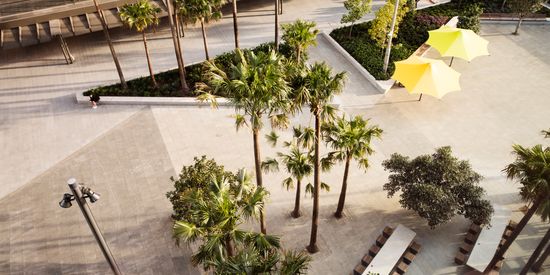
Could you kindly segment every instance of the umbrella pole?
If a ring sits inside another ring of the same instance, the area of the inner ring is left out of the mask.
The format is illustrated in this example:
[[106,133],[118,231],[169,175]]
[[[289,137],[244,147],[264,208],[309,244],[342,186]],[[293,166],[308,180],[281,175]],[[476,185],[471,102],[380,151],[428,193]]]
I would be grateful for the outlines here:
[[451,67],[454,59],[454,57],[452,57],[450,62],[449,67]]
[[421,101],[422,97],[423,94],[421,93],[419,98],[418,101]]

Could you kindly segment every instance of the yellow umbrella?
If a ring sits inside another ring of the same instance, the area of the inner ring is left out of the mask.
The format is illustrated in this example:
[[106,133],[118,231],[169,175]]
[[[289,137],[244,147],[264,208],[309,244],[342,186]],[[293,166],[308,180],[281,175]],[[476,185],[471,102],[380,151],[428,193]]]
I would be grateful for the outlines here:
[[453,69],[447,66],[443,61],[419,57],[414,55],[405,60],[395,62],[396,69],[391,78],[398,81],[403,84],[409,93],[414,94],[420,94],[420,101],[423,93],[439,98],[450,92],[460,90],[459,79],[460,74]]
[[427,44],[435,48],[440,52],[441,56],[445,56],[458,57],[470,61],[476,57],[489,54],[487,47],[489,42],[470,30],[457,28],[447,26],[443,26],[436,30],[429,31],[429,38],[426,43]]

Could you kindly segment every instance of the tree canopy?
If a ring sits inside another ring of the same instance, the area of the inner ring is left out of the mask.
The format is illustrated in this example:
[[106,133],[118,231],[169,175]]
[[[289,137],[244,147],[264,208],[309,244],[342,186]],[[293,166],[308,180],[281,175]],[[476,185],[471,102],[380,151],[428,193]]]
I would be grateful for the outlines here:
[[440,147],[431,155],[422,155],[413,159],[396,153],[392,154],[390,158],[382,163],[383,167],[391,172],[388,183],[384,184],[383,188],[388,192],[388,198],[393,196],[401,190],[399,201],[402,207],[417,212],[419,216],[426,219],[430,227],[434,228],[449,221],[456,215],[461,215],[475,222],[482,224],[489,224],[493,212],[493,208],[490,202],[483,198],[485,191],[478,184],[482,177],[472,169],[468,161],[460,160],[453,156],[450,147]]
[[[386,4],[377,11],[374,20],[372,20],[372,25],[368,32],[370,36],[380,47],[384,47],[387,42],[388,33],[390,32],[395,7],[394,0],[387,0]],[[397,38],[400,23],[404,17],[408,10],[407,1],[405,0],[400,0],[399,5],[398,11],[394,28],[393,37],[394,39]]]
[[364,16],[371,11],[371,6],[372,0],[346,0],[344,3],[344,7],[348,12],[341,17],[341,23],[351,23],[353,24]]

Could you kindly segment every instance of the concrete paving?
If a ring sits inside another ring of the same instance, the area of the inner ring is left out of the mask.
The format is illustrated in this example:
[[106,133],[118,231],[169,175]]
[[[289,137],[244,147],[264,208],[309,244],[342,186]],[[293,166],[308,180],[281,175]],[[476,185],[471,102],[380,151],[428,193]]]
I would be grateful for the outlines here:
[[[0,165],[3,169],[0,175],[0,237],[0,259],[0,274],[104,274],[108,268],[77,208],[61,209],[56,204],[67,190],[64,181],[73,176],[87,183],[104,197],[92,208],[125,274],[188,274],[198,272],[189,266],[189,249],[175,247],[170,236],[170,204],[163,196],[170,187],[169,177],[175,174],[195,156],[206,154],[231,169],[245,167],[252,171],[253,164],[251,134],[245,129],[235,133],[230,108],[219,109],[178,107],[101,106],[95,110],[74,104],[71,93],[105,83],[117,82],[116,75],[108,51],[99,33],[68,41],[78,60],[74,65],[64,65],[58,48],[53,44],[0,53]],[[462,91],[449,94],[441,100],[426,97],[420,102],[400,88],[392,90],[372,106],[344,106],[346,112],[370,117],[385,130],[383,141],[374,142],[376,153],[371,159],[371,167],[366,174],[358,169],[351,169],[345,219],[335,220],[331,215],[336,207],[343,168],[339,166],[322,176],[333,190],[322,194],[319,242],[322,252],[315,254],[309,274],[348,274],[359,261],[385,225],[405,224],[416,231],[423,249],[410,268],[408,274],[461,274],[468,271],[453,264],[453,258],[469,223],[460,217],[432,231],[411,212],[400,209],[397,198],[388,199],[382,188],[388,177],[379,164],[394,151],[413,156],[432,152],[438,146],[451,145],[459,158],[470,160],[474,169],[486,177],[482,184],[487,189],[489,198],[514,210],[514,220],[520,219],[517,185],[506,181],[500,170],[513,159],[510,152],[513,142],[528,145],[546,142],[537,132],[548,127],[550,97],[545,93],[549,85],[550,55],[543,46],[550,43],[548,25],[523,25],[521,36],[511,36],[512,25],[483,25],[482,33],[490,42],[491,56],[478,58],[470,63],[455,60],[452,67],[461,72]],[[266,176],[265,181],[271,195],[267,208],[268,232],[282,236],[286,248],[303,249],[309,240],[311,200],[303,200],[303,217],[296,220],[289,218],[294,196],[280,186],[280,181],[288,175],[277,173]],[[323,31],[337,26],[343,9],[338,1],[286,1],[283,22],[299,17],[316,20]],[[271,38],[270,2],[252,2],[240,21],[243,46],[251,46]],[[547,225],[535,219],[510,249],[502,274],[517,274],[546,230]],[[112,32],[127,78],[147,74],[141,41],[123,29]],[[160,28],[151,40],[154,67],[157,71],[176,67],[167,28]],[[217,54],[232,48],[231,20],[226,19],[210,28],[211,51]],[[190,29],[184,41],[187,63],[203,59],[199,31]],[[349,70],[336,56],[312,49],[312,59],[324,59],[340,70]],[[361,80],[352,80],[343,96],[352,99],[360,94]],[[281,147],[272,148],[263,142],[262,156],[273,156]],[[311,119],[305,114],[293,120],[297,124],[311,124]],[[281,132],[282,139],[289,139],[289,133]],[[428,56],[436,57],[438,53],[430,52]]]

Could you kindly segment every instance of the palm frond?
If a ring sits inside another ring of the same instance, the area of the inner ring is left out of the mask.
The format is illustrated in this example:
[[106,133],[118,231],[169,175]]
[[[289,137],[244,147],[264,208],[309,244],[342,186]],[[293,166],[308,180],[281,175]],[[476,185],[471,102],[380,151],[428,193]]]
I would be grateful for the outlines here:
[[272,147],[274,147],[278,144],[277,143],[279,136],[275,131],[271,131],[270,133],[265,135],[266,140],[267,138],[268,143],[270,143]]
[[279,164],[277,160],[273,158],[266,158],[266,160],[261,163],[261,169],[265,172],[267,173],[272,172],[278,172],[279,170]]

